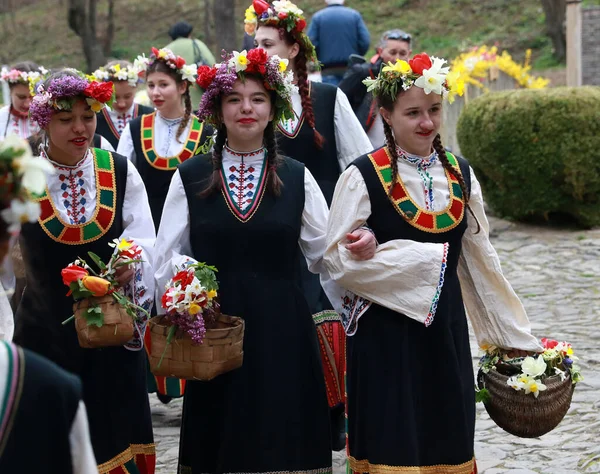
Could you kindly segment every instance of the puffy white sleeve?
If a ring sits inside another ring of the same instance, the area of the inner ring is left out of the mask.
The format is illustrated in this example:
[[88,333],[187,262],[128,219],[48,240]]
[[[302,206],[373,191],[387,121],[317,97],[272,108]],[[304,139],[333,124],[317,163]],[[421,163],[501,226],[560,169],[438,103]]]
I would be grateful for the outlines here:
[[305,190],[305,200],[299,242],[300,248],[306,260],[309,271],[320,275],[321,285],[336,311],[340,311],[340,296],[342,289],[331,278],[323,262],[323,257],[326,247],[326,234],[329,211],[324,196],[312,174],[305,168],[304,186]]
[[136,162],[136,156],[134,148],[133,141],[129,124],[127,124],[124,129],[119,140],[119,143],[117,148],[116,153],[122,155],[135,164]]
[[355,159],[373,150],[371,142],[351,107],[347,97],[341,89],[337,90],[334,114],[334,123],[336,143],[340,171],[344,171],[349,164]]
[[102,136],[101,137],[101,149],[106,150],[111,152],[115,152],[115,150],[111,143],[106,139]]
[[448,243],[425,243],[402,239],[392,240],[378,245],[374,257],[365,261],[355,260],[347,247],[346,234],[364,225],[371,214],[371,205],[367,188],[361,173],[356,167],[352,166],[341,175],[334,193],[327,230],[327,247],[324,258],[324,262],[331,276],[340,286],[365,299],[376,303],[427,325],[433,322],[438,301],[443,284],[448,248]]
[[[151,212],[145,187],[141,177],[133,164],[127,161],[127,183],[122,213],[123,221],[123,230],[121,238],[130,239],[142,249],[141,263],[135,264],[134,277],[131,282],[124,287],[124,292],[134,303],[143,308],[149,313],[153,304],[154,287],[153,268],[154,247],[156,236]],[[140,350],[143,346],[143,339],[148,316],[142,311],[138,311],[138,316],[134,338],[127,343],[125,347],[132,350]]]
[[72,464],[73,474],[98,474],[98,469],[91,442],[89,431],[89,426],[84,402],[81,400],[69,434],[69,440]]
[[160,302],[166,284],[183,265],[188,262],[196,263],[190,256],[192,252],[190,240],[190,221],[188,201],[180,174],[177,170],[173,175],[167,195],[157,237],[155,249],[156,258],[155,267],[156,296],[157,312],[161,313]]
[[498,256],[489,239],[489,225],[484,211],[482,191],[479,183],[471,169],[471,194],[469,204],[480,225],[480,231],[477,233],[477,223],[471,214],[467,211],[468,227],[462,239],[462,250],[458,267],[458,274],[461,284],[463,299],[479,345],[485,347],[491,345],[508,349],[512,348],[531,351],[542,350],[542,346],[532,334],[528,317],[520,300],[503,274]]

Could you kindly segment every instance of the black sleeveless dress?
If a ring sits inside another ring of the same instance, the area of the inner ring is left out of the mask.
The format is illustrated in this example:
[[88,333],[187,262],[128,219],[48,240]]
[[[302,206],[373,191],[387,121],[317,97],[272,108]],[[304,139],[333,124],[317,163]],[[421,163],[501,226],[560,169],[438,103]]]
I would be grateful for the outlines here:
[[[381,244],[396,239],[406,239],[420,242],[449,243],[443,286],[433,322],[428,326],[384,307],[373,303],[361,318],[355,334],[347,339],[347,405],[349,466],[353,472],[446,472],[470,474],[475,473],[474,450],[475,409],[473,371],[466,318],[457,271],[462,237],[467,227],[467,220],[463,213],[459,219],[438,220],[438,224],[448,224],[449,230],[432,232],[423,230],[430,223],[423,217],[421,229],[409,224],[394,207],[369,156],[365,155],[353,163],[362,174],[368,190],[372,211],[367,223]],[[468,192],[470,192],[470,169],[465,159],[457,158]],[[461,197],[460,187],[453,190],[455,196]]]
[[208,382],[188,382],[184,402],[179,463],[179,472],[183,474],[216,473],[260,473],[301,471],[314,474],[331,472],[332,461],[330,445],[328,408],[316,334],[308,305],[300,289],[297,270],[302,213],[304,208],[304,166],[288,157],[277,171],[283,183],[281,195],[276,197],[265,190],[253,215],[243,218],[229,209],[222,191],[203,199],[198,196],[212,172],[211,156],[201,155],[187,161],[179,169],[189,205],[192,258],[217,266],[223,313],[242,317],[246,321],[243,366]]

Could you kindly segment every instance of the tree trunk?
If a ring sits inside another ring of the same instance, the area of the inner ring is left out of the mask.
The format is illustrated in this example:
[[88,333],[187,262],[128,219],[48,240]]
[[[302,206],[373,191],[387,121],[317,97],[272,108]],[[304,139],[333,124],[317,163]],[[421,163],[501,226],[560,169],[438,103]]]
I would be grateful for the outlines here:
[[103,45],[103,51],[106,57],[111,56],[112,50],[112,44],[114,36],[114,32],[115,28],[114,23],[114,0],[109,0],[108,7],[107,26],[104,38]]
[[86,59],[87,67],[87,72],[91,72],[105,64],[106,58],[102,46],[98,40],[96,33],[96,6],[97,0],[90,0],[86,9],[86,0],[69,0],[68,15],[68,22],[69,26],[81,39],[83,52]]
[[216,46],[214,41],[213,28],[214,23],[211,19],[212,7],[213,9],[211,0],[204,0],[204,37],[203,41],[209,48],[214,53]]
[[566,10],[566,0],[541,0],[542,6],[545,14],[546,22],[546,28],[547,34],[551,40],[553,45],[555,59],[562,63],[566,61],[566,36],[565,32]]
[[235,0],[215,0],[213,9],[214,15],[215,32],[217,32],[216,37],[216,57],[220,57],[222,48],[229,52],[239,49],[236,37],[236,32],[239,28],[239,20],[235,14]]

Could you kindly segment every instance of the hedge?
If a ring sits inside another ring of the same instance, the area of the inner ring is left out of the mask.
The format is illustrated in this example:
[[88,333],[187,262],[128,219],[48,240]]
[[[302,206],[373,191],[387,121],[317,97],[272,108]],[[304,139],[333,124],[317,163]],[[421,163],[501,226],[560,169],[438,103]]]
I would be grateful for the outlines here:
[[466,106],[458,121],[457,136],[461,152],[470,162],[482,186],[486,201],[498,215],[518,220],[570,220],[584,227],[600,226],[600,87],[586,87],[572,88],[562,87],[542,90],[518,90],[486,94],[475,99]]

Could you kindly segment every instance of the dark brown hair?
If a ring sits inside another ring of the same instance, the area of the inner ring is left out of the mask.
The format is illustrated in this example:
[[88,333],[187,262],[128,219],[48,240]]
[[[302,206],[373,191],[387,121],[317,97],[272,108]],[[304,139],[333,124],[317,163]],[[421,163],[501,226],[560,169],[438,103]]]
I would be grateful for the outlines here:
[[190,119],[192,111],[192,107],[188,81],[184,81],[181,75],[172,69],[163,61],[159,60],[155,60],[152,64],[149,65],[146,71],[146,79],[151,73],[158,72],[164,73],[174,79],[177,85],[184,83],[186,84],[186,89],[183,95],[185,108],[184,116],[178,127],[176,134],[176,139],[178,139],[186,128]]

